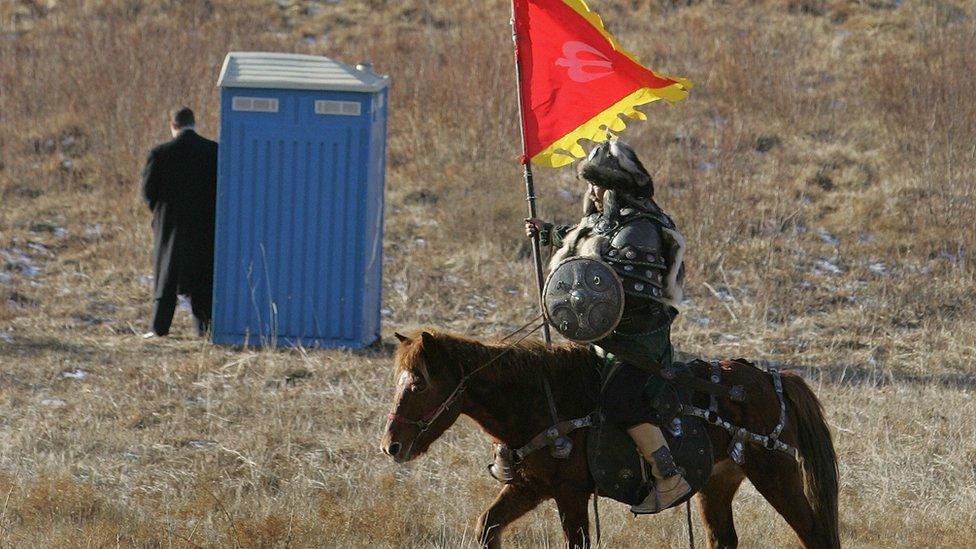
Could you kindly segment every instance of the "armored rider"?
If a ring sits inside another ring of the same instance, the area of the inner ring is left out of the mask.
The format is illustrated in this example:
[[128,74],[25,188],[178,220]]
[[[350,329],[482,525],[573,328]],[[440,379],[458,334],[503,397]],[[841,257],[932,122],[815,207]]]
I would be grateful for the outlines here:
[[526,219],[526,233],[530,236],[538,233],[543,244],[557,248],[550,263],[550,271],[569,257],[588,257],[608,263],[621,279],[625,295],[622,317],[610,334],[592,343],[597,353],[613,366],[600,398],[602,411],[607,419],[624,427],[651,468],[655,480],[654,487],[644,501],[630,508],[636,514],[658,513],[689,494],[692,489],[675,463],[661,429],[651,422],[652,412],[642,393],[650,378],[671,363],[673,350],[670,339],[670,326],[677,313],[675,306],[682,298],[684,240],[671,220],[653,200],[653,181],[631,147],[620,141],[605,141],[594,149],[578,168],[578,177],[588,183],[588,192],[584,202],[584,216],[576,226],[554,226],[537,219]]

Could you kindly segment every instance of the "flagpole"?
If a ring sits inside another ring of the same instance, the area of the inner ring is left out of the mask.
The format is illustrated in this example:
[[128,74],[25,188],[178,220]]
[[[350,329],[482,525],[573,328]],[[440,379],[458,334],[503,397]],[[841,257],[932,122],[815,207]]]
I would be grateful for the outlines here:
[[[526,191],[529,219],[535,219],[537,215],[536,200],[531,162],[527,155],[527,145],[525,136],[524,115],[522,107],[522,98],[521,63],[519,55],[519,46],[516,22],[515,0],[512,1],[512,16],[511,21],[515,51],[515,61],[520,134],[522,146],[522,154],[523,174]],[[544,314],[545,310],[542,298],[544,286],[544,276],[539,232],[537,230],[532,237],[532,247],[538,293],[538,301],[540,309],[543,314],[543,334],[546,345],[551,345],[552,341],[549,323]]]

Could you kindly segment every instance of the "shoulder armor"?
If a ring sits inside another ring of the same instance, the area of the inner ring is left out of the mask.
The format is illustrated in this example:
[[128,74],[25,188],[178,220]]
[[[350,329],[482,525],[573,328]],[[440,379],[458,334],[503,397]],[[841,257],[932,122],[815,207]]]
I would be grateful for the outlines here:
[[[643,252],[643,255],[657,254],[661,247],[661,233],[657,224],[645,217],[639,216],[632,220],[625,221],[611,240],[611,247],[618,249],[629,248]],[[655,260],[644,258],[629,258],[652,262]]]
[[662,243],[661,228],[655,220],[644,215],[638,215],[625,221],[612,237],[604,258],[623,279],[625,292],[632,295],[654,299],[662,296],[668,267]]

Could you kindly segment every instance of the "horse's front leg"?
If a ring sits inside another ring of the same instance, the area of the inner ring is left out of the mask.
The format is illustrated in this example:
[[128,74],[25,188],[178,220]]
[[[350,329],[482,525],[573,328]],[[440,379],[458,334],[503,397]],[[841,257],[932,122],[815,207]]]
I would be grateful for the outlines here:
[[567,542],[568,549],[585,549],[589,547],[589,526],[588,505],[590,494],[583,492],[572,492],[560,494],[556,497],[556,501],[562,526]]
[[538,505],[543,498],[536,492],[527,487],[515,484],[511,484],[504,487],[492,505],[479,519],[477,532],[481,546],[492,549],[501,547],[501,535],[504,528]]

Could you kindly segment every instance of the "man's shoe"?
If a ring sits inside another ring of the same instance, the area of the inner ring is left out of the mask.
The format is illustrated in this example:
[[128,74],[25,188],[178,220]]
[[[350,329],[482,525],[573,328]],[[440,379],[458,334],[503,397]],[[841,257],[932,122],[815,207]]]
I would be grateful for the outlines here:
[[678,482],[671,488],[667,490],[659,490],[658,485],[662,482],[658,480],[655,486],[641,504],[633,505],[630,509],[634,514],[655,514],[671,507],[675,502],[688,495],[692,490],[690,484],[682,477],[678,476]]

